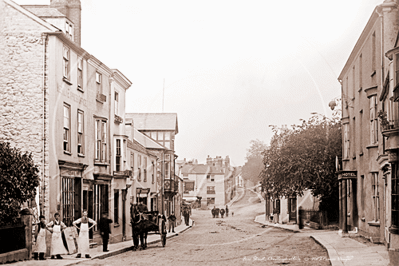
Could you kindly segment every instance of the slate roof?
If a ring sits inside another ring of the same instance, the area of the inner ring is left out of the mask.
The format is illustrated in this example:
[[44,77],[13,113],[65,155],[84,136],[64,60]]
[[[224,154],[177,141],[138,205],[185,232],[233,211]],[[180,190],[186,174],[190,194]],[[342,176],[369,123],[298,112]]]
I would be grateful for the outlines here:
[[140,144],[146,148],[159,149],[165,149],[165,147],[164,147],[145,135],[140,132],[135,128],[134,129],[134,140],[135,140]]
[[43,17],[67,17],[55,8],[52,8],[48,6],[44,5],[20,5],[24,8],[35,15],[42,18]]
[[176,113],[126,113],[125,115],[126,119],[133,118],[135,128],[139,130],[166,130],[175,131],[176,135],[178,132],[178,122]]
[[221,167],[211,166],[203,164],[187,164],[183,166],[181,170],[181,174],[224,174],[223,168]]

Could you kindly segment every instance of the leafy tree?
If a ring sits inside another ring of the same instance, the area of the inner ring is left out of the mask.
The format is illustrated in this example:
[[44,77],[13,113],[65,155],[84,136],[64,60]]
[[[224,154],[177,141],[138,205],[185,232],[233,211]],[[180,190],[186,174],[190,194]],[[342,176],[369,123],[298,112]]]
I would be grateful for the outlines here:
[[263,156],[262,154],[266,148],[267,147],[265,143],[257,139],[255,140],[251,140],[250,144],[250,148],[247,150],[246,161],[246,162],[242,169],[242,174],[244,179],[250,181],[255,184],[259,181],[261,180],[260,177],[260,173],[262,172],[263,166]]
[[342,142],[341,127],[338,116],[331,119],[318,114],[315,114],[307,121],[303,119],[301,124],[292,126],[291,129],[272,127],[274,134],[269,147],[263,152],[263,159],[264,167],[261,176],[263,189],[274,197],[294,195],[301,195],[305,189],[311,189],[313,196],[320,198],[320,210],[334,210],[338,209],[338,182],[335,172],[335,160],[336,156],[341,156],[342,150]]
[[6,224],[15,223],[19,215],[19,212],[23,203],[30,199],[34,198],[36,194],[36,188],[39,184],[38,167],[34,165],[31,153],[21,153],[17,148],[11,148],[9,143],[0,142],[0,222],[0,226]]

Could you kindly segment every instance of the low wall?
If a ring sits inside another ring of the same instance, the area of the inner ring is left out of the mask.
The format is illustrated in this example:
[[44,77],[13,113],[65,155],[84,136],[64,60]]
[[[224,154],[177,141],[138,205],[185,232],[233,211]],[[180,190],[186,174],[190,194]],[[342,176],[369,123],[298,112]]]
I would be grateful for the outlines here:
[[21,223],[14,225],[8,226],[4,226],[0,228],[0,264],[11,262],[23,260],[27,260],[31,258],[32,250],[32,214],[22,214],[21,217]]

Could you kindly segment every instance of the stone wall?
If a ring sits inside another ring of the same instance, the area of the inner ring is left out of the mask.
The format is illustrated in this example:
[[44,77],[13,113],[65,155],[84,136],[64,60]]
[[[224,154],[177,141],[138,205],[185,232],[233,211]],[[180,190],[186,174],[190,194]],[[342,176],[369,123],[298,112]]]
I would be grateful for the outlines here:
[[0,44],[0,111],[2,115],[0,117],[0,141],[5,141],[10,142],[12,147],[16,147],[24,151],[32,152],[33,159],[40,170],[40,176],[43,177],[44,147],[43,139],[44,128],[43,105],[44,101],[43,88],[43,76],[44,54],[42,32],[48,31],[48,29],[17,9],[0,0]]

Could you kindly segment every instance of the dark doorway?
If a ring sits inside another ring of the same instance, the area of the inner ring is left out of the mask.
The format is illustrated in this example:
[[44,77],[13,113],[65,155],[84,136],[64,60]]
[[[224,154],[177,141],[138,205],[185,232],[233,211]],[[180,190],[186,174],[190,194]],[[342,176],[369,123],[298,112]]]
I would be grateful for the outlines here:
[[81,182],[81,178],[75,178],[74,183],[74,218],[75,220],[81,217],[82,211],[82,201],[81,203],[82,195],[82,189],[81,191],[82,186]]
[[[93,218],[93,191],[91,190],[84,190],[83,193],[83,209],[88,211],[88,217]],[[92,239],[93,239],[93,229],[90,229],[89,234],[89,238]]]
[[292,222],[296,222],[297,212],[297,201],[296,197],[290,197],[289,200],[289,221]]

